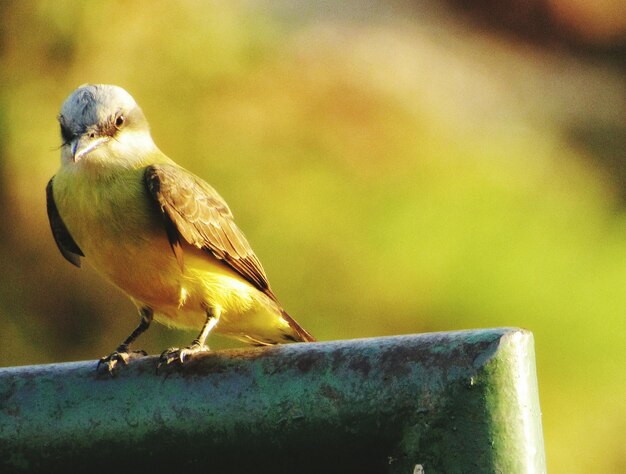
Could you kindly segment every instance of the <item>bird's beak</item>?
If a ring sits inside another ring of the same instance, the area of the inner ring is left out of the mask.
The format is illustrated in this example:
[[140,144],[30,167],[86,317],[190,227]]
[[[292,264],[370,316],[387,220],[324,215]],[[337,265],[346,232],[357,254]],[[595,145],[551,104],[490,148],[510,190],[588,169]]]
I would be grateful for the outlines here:
[[77,162],[83,158],[83,157],[109,140],[110,137],[106,136],[90,136],[90,134],[84,134],[74,140],[70,143],[73,161]]

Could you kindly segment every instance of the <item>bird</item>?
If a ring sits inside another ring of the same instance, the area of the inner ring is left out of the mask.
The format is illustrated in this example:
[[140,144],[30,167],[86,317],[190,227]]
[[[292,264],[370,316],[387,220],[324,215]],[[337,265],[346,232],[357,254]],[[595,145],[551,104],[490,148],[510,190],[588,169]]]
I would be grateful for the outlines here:
[[129,346],[156,321],[172,328],[199,330],[198,335],[188,347],[171,347],[162,352],[157,365],[182,365],[195,356],[210,351],[205,341],[213,331],[254,345],[269,345],[294,342],[314,342],[314,338],[286,312],[271,289],[266,273],[243,233],[236,224],[229,206],[212,186],[165,155],[154,143],[146,117],[134,98],[120,86],[103,84],[83,84],[73,91],[62,104],[58,119],[62,139],[60,167],[48,183],[46,190],[47,212],[53,237],[62,257],[79,268],[83,259],[107,280],[127,295],[138,309],[139,323],[126,339],[110,354],[99,359],[96,370],[113,373],[134,358],[146,355],[145,351],[131,351]]

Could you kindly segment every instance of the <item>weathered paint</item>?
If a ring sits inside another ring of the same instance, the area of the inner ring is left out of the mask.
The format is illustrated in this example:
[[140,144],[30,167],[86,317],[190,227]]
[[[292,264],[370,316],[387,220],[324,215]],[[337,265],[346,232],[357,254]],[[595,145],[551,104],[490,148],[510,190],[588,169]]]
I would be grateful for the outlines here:
[[532,334],[524,330],[504,328],[279,346],[217,352],[191,360],[184,368],[169,367],[156,374],[157,357],[134,360],[114,377],[96,377],[96,361],[0,369],[0,473],[33,471],[60,472],[94,469],[104,472],[114,469],[205,470],[210,472],[341,473],[538,473],[545,472],[545,464]]

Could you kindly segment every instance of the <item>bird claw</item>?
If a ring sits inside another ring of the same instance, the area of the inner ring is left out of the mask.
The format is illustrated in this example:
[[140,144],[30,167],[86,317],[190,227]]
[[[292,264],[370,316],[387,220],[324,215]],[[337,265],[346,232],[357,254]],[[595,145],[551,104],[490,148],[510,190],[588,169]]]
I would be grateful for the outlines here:
[[175,363],[182,365],[192,358],[196,354],[210,352],[209,346],[197,344],[192,344],[191,346],[183,348],[172,348],[166,349],[161,355],[157,367],[157,372],[161,366],[165,364],[166,366]]
[[[117,367],[121,364],[128,365],[129,360],[136,358],[143,357],[148,354],[142,350],[129,352],[122,350],[117,350],[107,356],[101,358],[99,361],[96,369],[98,373],[108,372],[109,375],[113,375]],[[101,366],[105,368],[105,370],[101,370]]]

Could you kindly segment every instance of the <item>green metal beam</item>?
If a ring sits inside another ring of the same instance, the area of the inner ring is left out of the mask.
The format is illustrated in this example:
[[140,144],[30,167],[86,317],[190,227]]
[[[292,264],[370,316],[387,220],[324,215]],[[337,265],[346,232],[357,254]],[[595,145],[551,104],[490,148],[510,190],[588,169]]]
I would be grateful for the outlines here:
[[107,473],[113,469],[172,470],[192,469],[196,472],[349,473],[538,473],[545,472],[545,464],[532,334],[524,330],[506,328],[278,346],[216,352],[190,361],[186,366],[156,371],[156,356],[133,361],[114,377],[96,377],[96,361],[0,369],[0,469],[1,473],[34,471],[63,472],[92,469]]

